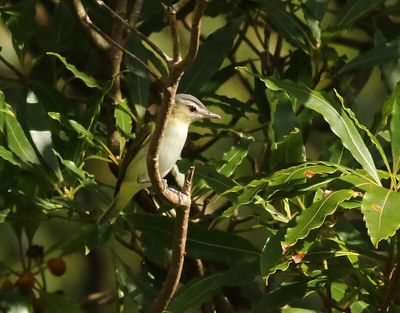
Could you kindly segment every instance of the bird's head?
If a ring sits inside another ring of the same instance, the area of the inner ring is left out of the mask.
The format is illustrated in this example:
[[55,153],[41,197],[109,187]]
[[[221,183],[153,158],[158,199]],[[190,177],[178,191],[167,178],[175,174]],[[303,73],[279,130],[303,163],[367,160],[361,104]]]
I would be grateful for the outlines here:
[[208,110],[202,102],[195,97],[191,95],[187,94],[177,94],[175,98],[175,102],[172,113],[172,117],[175,118],[180,119],[189,123],[201,119],[205,118],[220,119],[221,116]]

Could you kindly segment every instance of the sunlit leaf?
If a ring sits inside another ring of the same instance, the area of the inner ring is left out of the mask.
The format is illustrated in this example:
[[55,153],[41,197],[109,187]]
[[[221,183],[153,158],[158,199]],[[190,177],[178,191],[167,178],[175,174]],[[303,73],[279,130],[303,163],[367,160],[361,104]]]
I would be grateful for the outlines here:
[[12,152],[6,149],[2,146],[0,146],[0,158],[1,158],[9,162],[14,165],[21,167],[22,166],[21,161],[16,158]]
[[80,80],[85,83],[85,85],[91,88],[96,88],[101,89],[100,85],[95,79],[84,72],[77,69],[75,65],[68,63],[66,59],[62,56],[56,53],[52,52],[47,52],[47,55],[49,55],[57,57],[73,75]]
[[305,148],[303,144],[303,137],[299,129],[296,129],[290,133],[282,138],[271,151],[270,158],[270,168],[274,169],[283,164],[288,164],[300,162],[305,162]]
[[254,140],[251,138],[243,138],[237,145],[233,146],[222,156],[222,160],[224,163],[217,171],[223,175],[228,177],[232,175],[238,166],[242,163],[243,159],[247,156],[250,143]]
[[361,203],[361,210],[364,216],[369,235],[374,246],[376,247],[381,240],[385,240],[394,235],[400,226],[400,214],[398,214],[398,205],[400,202],[400,194],[385,188],[378,186],[371,186],[365,194]]
[[39,160],[33,148],[25,134],[23,129],[17,119],[14,112],[10,106],[4,103],[4,94],[0,92],[0,101],[5,105],[5,111],[1,112],[0,110],[0,114],[4,114],[5,126],[5,130],[4,130],[7,141],[8,148],[23,162],[27,164],[40,164]]
[[298,84],[287,80],[278,80],[274,78],[260,78],[265,83],[267,87],[275,91],[279,91],[284,90],[291,96],[297,99],[301,102],[308,108],[320,113],[330,126],[332,131],[340,138],[346,148],[351,152],[353,156],[371,176],[375,180],[376,184],[381,185],[377,172],[374,161],[368,149],[356,127],[346,111],[339,107],[336,101],[329,99],[326,95],[321,92],[315,91],[308,88],[302,84]]
[[308,208],[305,209],[301,214],[296,217],[295,222],[295,226],[288,228],[286,233],[285,238],[282,244],[285,246],[290,246],[294,244],[299,240],[304,238],[308,235],[310,231],[317,228],[321,226],[327,216],[332,214],[336,209],[341,202],[348,200],[356,195],[352,190],[348,190],[344,189],[344,190],[333,191],[321,200],[314,203]]

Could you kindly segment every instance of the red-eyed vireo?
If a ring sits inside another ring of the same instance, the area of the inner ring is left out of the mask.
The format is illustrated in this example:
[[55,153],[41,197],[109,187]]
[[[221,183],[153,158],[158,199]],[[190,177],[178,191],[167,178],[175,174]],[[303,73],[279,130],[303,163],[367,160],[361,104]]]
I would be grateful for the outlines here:
[[[115,189],[115,197],[109,208],[105,211],[99,219],[99,223],[114,222],[120,211],[126,207],[135,194],[151,185],[147,170],[147,157],[151,136],[155,128],[155,123],[150,123],[143,127],[135,139],[130,145],[121,165],[120,172]],[[175,102],[168,120],[163,138],[162,137],[159,154],[159,170],[161,177],[165,177],[169,173],[179,157],[186,141],[189,127],[191,123],[200,119],[207,118],[220,119],[219,115],[208,110],[196,97],[186,94],[177,94],[175,98]]]

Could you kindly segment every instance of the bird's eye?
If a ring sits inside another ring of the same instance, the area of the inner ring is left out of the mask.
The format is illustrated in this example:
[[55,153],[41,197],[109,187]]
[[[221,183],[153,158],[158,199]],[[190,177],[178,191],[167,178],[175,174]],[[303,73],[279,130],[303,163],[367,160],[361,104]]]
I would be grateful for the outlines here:
[[197,108],[196,107],[191,105],[192,106],[189,106],[190,113],[191,112],[196,112],[197,110]]

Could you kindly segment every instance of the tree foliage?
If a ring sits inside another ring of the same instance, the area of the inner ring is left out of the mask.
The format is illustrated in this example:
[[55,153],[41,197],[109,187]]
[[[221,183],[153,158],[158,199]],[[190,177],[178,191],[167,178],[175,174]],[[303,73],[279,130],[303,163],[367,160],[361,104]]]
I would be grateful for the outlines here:
[[[176,313],[197,309],[203,312],[397,312],[399,308],[400,251],[399,176],[400,151],[399,96],[399,33],[400,3],[394,0],[275,0],[107,1],[66,1],[28,0],[3,2],[1,7],[0,98],[0,230],[5,251],[0,251],[0,312],[141,312],[149,311],[166,279],[168,270],[176,265],[170,262],[177,208],[160,201],[153,193],[142,191],[114,225],[98,225],[95,220],[111,202],[116,175],[127,146],[151,116],[153,104],[166,106],[171,90],[193,94],[224,117],[220,122],[201,121],[193,126],[181,158],[167,181],[180,189],[185,171],[195,164],[189,227],[180,286],[164,311]],[[201,22],[198,52],[194,35]]]

